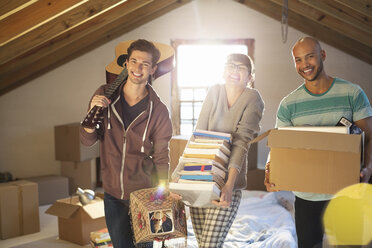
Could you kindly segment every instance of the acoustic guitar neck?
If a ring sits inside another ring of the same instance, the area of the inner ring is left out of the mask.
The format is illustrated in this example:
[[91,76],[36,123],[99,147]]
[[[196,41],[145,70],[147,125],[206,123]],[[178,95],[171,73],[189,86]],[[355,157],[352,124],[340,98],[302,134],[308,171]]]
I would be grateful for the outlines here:
[[[81,123],[81,126],[85,128],[96,129],[100,129],[101,127],[103,118],[102,113],[103,107],[95,106],[88,112],[88,113],[84,119]],[[128,72],[125,66],[122,71],[109,86],[105,89],[104,94],[109,100],[113,100],[112,98],[114,94],[121,84],[126,80],[128,76]]]

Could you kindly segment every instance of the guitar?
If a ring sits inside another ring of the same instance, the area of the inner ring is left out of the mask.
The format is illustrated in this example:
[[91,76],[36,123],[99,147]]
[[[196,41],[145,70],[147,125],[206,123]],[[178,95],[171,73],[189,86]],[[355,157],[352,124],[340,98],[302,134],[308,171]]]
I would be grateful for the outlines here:
[[[84,119],[81,123],[81,126],[85,128],[89,128],[91,129],[95,128],[97,130],[101,130],[102,126],[103,118],[102,112],[104,108],[96,105],[90,110]],[[125,66],[121,73],[117,76],[115,80],[111,83],[109,85],[105,90],[104,92],[104,96],[111,100],[113,100],[111,98],[116,91],[122,83],[126,80],[128,76],[128,72]]]

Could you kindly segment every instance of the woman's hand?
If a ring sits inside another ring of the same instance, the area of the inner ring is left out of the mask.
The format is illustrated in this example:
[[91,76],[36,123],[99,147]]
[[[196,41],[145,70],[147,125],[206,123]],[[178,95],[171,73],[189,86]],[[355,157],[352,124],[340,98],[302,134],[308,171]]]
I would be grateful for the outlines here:
[[239,173],[237,169],[232,167],[228,169],[230,170],[229,171],[228,178],[224,186],[222,187],[219,201],[214,200],[212,203],[213,204],[219,207],[223,207],[225,208],[230,207],[230,205],[232,201],[232,195],[236,179]]
[[212,204],[217,205],[215,206],[227,208],[231,206],[230,205],[232,201],[232,194],[234,185],[231,184],[227,182],[223,187],[221,190],[221,193],[219,201],[215,200],[212,201]]

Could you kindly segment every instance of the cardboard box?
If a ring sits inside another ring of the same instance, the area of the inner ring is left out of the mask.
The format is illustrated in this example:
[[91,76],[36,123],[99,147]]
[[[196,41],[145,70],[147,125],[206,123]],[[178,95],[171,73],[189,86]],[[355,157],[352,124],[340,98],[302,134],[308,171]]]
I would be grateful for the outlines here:
[[275,189],[295,191],[333,194],[345,187],[359,182],[361,154],[361,135],[319,132],[284,130],[278,130],[274,129],[264,133],[252,141],[252,143],[257,142],[268,136],[268,140],[267,144],[270,148],[270,181],[276,185]]
[[72,161],[79,162],[92,159],[98,157],[99,157],[99,142],[90,147],[85,146],[80,143],[79,133],[80,123],[72,123],[64,125],[55,126],[55,159],[62,161]]
[[97,198],[89,204],[82,206],[79,201],[78,196],[74,196],[70,198],[61,199],[56,201],[51,207],[47,209],[45,213],[57,216],[58,218],[58,225],[59,237],[60,239],[75,243],[80,245],[84,245],[89,244],[90,238],[90,232],[94,231],[99,230],[106,227],[104,212],[103,194],[96,194]]
[[55,175],[47,175],[43,176],[40,176],[27,178],[27,180],[37,183],[38,187],[39,199],[39,205],[44,205],[53,203],[58,199],[69,197],[69,191],[68,178],[63,176]]
[[36,183],[24,180],[14,181],[0,184],[0,238],[5,239],[33,233],[40,231],[38,196],[38,186]]
[[247,185],[246,189],[249,190],[255,190],[266,191],[266,187],[264,184],[265,174],[265,170],[261,169],[251,169],[253,170],[248,170],[247,175]]
[[61,175],[67,177],[69,182],[69,195],[74,195],[78,187],[84,189],[88,189],[95,190],[96,186],[97,179],[96,166],[96,159],[86,160],[88,161],[78,162],[73,162],[61,161]]
[[190,137],[186,136],[173,136],[170,141],[169,150],[170,148],[170,171],[169,175],[171,175],[176,167],[177,167],[179,160],[179,159],[182,155],[188,141]]
[[1,183],[0,186],[0,238],[5,239],[20,236],[20,227],[18,210],[19,208],[18,191],[18,187],[7,183]]
[[248,171],[251,170],[255,170],[257,169],[258,157],[257,159],[258,153],[258,147],[257,143],[252,143],[250,146],[248,153]]

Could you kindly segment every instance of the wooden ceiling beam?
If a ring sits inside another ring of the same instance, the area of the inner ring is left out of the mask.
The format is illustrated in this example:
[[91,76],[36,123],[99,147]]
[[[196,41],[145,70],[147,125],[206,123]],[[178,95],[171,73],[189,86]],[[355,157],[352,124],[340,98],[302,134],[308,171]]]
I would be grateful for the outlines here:
[[372,18],[372,0],[335,0],[335,1],[343,4],[357,11],[362,14],[367,16],[368,18]]
[[0,44],[4,43],[8,40],[12,39],[18,35],[31,30],[39,25],[50,18],[57,15],[61,12],[73,6],[82,0],[40,0],[9,16],[0,20]]
[[22,5],[27,5],[27,3],[31,3],[31,4],[36,1],[34,0],[13,0],[1,0],[0,3],[0,18],[7,13],[12,12],[18,8],[21,8]]
[[[25,54],[23,59],[19,57],[11,61],[0,67],[0,78],[5,79],[0,81],[0,96],[36,77],[99,46],[145,23],[171,10],[181,6],[192,0],[157,0],[138,8],[131,12],[127,13],[114,21],[101,26],[93,32],[79,38],[71,41],[50,50],[50,46],[56,45],[62,42],[63,37],[57,37],[48,43],[34,49],[27,54]],[[105,14],[109,16],[113,16],[115,11],[123,13],[123,8],[126,9],[129,7],[118,7]],[[88,26],[81,25],[76,29],[87,29]],[[98,23],[89,23],[96,26],[100,21],[97,21]],[[114,58],[114,48],[113,50],[113,60]],[[140,2],[136,0],[132,2]],[[104,72],[104,67],[101,71]]]
[[372,19],[367,18],[367,16],[360,13],[348,7],[333,0],[299,0],[300,2],[305,4],[315,9],[328,15],[338,19],[340,21],[345,22],[351,25],[355,28],[367,33],[372,34]]
[[[110,26],[121,16],[125,16],[140,9],[153,2],[153,0],[130,0],[121,3],[108,11],[102,13],[87,21],[75,26],[66,32],[63,32],[49,40],[42,42],[36,47],[28,51],[23,51],[23,53],[2,65],[0,63],[0,75],[7,74],[13,71],[20,70],[27,66],[31,65],[35,61],[37,61],[46,56],[60,50],[64,55],[68,54],[68,51],[63,50],[65,47],[74,42],[92,34],[91,40],[85,41],[88,43],[75,44],[82,50],[86,45],[91,43],[100,38],[100,35],[96,32],[102,28],[105,30],[110,30],[114,27]],[[151,14],[151,10],[147,9],[150,12]]]
[[[358,41],[343,35],[336,31],[332,29],[328,28],[301,15],[293,11],[289,10],[288,13],[288,25],[308,35],[318,39],[322,42],[326,43],[368,63],[372,65],[372,48]],[[279,5],[271,1],[238,0],[234,0],[246,6],[268,16],[280,22],[281,20],[282,7]]]
[[49,40],[66,32],[94,17],[101,12],[112,6],[114,4],[124,0],[90,0],[72,9],[48,22],[42,24],[30,32],[24,34],[6,43],[1,44],[0,51],[0,65],[37,46],[41,43],[49,41]]
[[[329,15],[323,12],[313,8],[305,4],[301,4],[298,0],[288,0],[288,5],[290,10],[311,20],[319,24],[327,27],[339,33],[352,39],[355,39],[364,44],[368,46],[372,47],[372,33],[367,33],[361,30],[357,29],[351,25]],[[281,8],[283,4],[283,0],[270,0],[273,2],[281,6]]]

